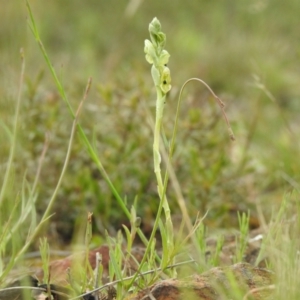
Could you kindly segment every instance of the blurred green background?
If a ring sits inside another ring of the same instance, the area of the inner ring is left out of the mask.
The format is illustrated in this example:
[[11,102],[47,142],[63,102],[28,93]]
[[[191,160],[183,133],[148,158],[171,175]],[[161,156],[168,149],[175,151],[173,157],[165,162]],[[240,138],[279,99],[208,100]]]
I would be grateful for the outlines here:
[[[299,11],[298,0],[284,2],[277,0],[234,1],[230,0],[214,1],[137,1],[66,0],[46,1],[31,0],[30,4],[43,42],[54,67],[61,78],[72,105],[76,108],[83,95],[88,78],[93,77],[93,85],[81,116],[81,123],[87,134],[94,142],[105,168],[121,195],[126,197],[129,207],[138,195],[138,213],[142,218],[145,232],[150,228],[158,204],[152,162],[152,130],[149,124],[149,110],[154,118],[155,92],[150,73],[150,66],[144,59],[144,41],[148,36],[148,23],[156,16],[160,21],[167,36],[166,48],[172,56],[169,65],[172,77],[172,90],[168,96],[164,124],[166,136],[170,139],[179,90],[184,81],[191,77],[198,77],[206,81],[226,104],[226,110],[236,136],[234,144],[230,141],[218,107],[203,86],[193,83],[186,90],[181,111],[174,165],[192,221],[199,210],[203,214],[209,209],[206,222],[209,226],[227,228],[237,225],[236,210],[251,211],[251,227],[258,227],[262,219],[259,210],[267,220],[273,208],[280,204],[284,193],[299,189],[300,170],[299,153],[300,72],[299,65],[300,50]],[[25,1],[1,1],[0,13],[1,20],[0,35],[0,114],[1,120],[0,141],[1,145],[0,154],[2,174],[8,157],[10,143],[3,125],[12,128],[21,65],[19,51],[24,48],[26,62],[25,85],[22,95],[21,120],[15,163],[15,174],[12,184],[12,199],[19,192],[24,175],[32,184],[47,132],[51,136],[39,183],[38,210],[43,212],[56,184],[66,153],[72,120],[58,94],[53,80],[28,25]],[[82,145],[78,137],[74,143],[70,164],[57,200],[48,235],[59,238],[63,243],[70,241],[75,228],[85,220],[87,211],[94,211],[94,232],[101,235],[106,227],[112,233],[126,221],[112,194]],[[181,214],[170,184],[168,192],[174,215]]]

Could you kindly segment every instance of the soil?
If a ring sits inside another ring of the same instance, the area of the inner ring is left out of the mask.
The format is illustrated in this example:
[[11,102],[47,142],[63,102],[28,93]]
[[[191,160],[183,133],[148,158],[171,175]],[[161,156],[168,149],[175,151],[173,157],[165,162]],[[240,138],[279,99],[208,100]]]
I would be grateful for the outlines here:
[[[178,271],[178,274],[185,274],[179,276],[175,279],[167,279],[161,280],[146,288],[141,290],[136,294],[124,295],[124,299],[129,300],[173,300],[188,299],[195,299],[215,300],[224,299],[223,296],[232,293],[232,286],[237,284],[241,299],[270,299],[273,290],[274,274],[265,268],[266,259],[263,258],[257,261],[258,255],[260,248],[262,236],[261,232],[256,230],[250,234],[243,262],[235,264],[233,259],[236,248],[236,236],[227,236],[221,252],[219,256],[220,263],[220,267],[211,268],[210,270],[203,273],[197,272],[197,268],[190,267],[186,268],[182,272]],[[73,269],[79,264],[83,264],[86,257],[84,253],[78,253],[62,259],[52,261],[49,268],[51,285],[39,284],[43,278],[43,273],[42,269],[38,269],[34,273],[22,280],[16,280],[5,289],[0,291],[0,300],[21,300],[25,299],[22,293],[22,286],[29,286],[40,289],[40,291],[31,292],[31,298],[36,300],[47,299],[44,292],[48,288],[52,294],[52,299],[59,300],[72,299],[70,295],[70,290],[66,287],[69,283],[69,279]],[[96,253],[102,254],[103,276],[102,281],[107,284],[108,289],[104,292],[97,294],[90,292],[80,299],[89,300],[93,300],[97,299],[106,300],[113,300],[116,295],[116,291],[113,286],[109,286],[108,278],[109,250],[109,246],[103,245],[98,248],[93,250],[88,253],[88,259],[92,268],[96,268]],[[129,275],[137,270],[137,261],[142,259],[144,252],[144,248],[140,247],[135,247],[132,253],[134,257],[125,262]],[[206,244],[207,250],[205,254],[207,260],[215,253],[217,241],[213,239],[207,239]],[[189,255],[193,255],[192,249],[188,249]],[[194,255],[195,264],[199,261]]]

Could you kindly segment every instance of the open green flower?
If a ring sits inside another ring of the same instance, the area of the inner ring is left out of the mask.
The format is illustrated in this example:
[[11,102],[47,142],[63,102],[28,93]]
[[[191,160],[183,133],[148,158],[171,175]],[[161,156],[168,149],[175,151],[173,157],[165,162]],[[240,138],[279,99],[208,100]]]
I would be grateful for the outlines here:
[[170,72],[169,68],[165,66],[163,69],[161,77],[161,80],[160,87],[163,93],[166,94],[170,91],[171,87],[171,79]]
[[158,67],[160,67],[164,66],[168,63],[170,55],[166,50],[163,50],[160,55],[158,61]]

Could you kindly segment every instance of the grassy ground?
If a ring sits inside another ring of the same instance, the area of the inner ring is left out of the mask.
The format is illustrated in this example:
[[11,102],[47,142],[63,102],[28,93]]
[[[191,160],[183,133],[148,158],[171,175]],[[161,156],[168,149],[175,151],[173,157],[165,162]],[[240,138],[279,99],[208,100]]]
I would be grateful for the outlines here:
[[[188,87],[183,99],[173,163],[191,220],[195,220],[199,210],[202,215],[209,209],[205,222],[209,230],[237,227],[237,211],[251,211],[250,225],[254,228],[268,221],[280,205],[285,194],[294,191],[291,201],[299,191],[299,136],[298,123],[300,90],[299,57],[298,2],[294,0],[284,4],[280,1],[224,1],[185,3],[178,1],[83,2],[75,1],[30,2],[43,43],[74,111],[82,98],[88,78],[92,77],[93,81],[88,98],[81,112],[80,123],[96,150],[117,191],[127,202],[129,208],[138,197],[137,212],[142,219],[145,232],[151,227],[159,204],[153,170],[151,117],[155,111],[155,94],[148,64],[144,58],[144,39],[148,37],[148,25],[154,16],[158,17],[167,36],[167,48],[171,56],[169,65],[172,75],[172,90],[168,96],[164,120],[164,130],[168,141],[171,135],[179,90],[183,82],[190,77],[203,78],[223,100],[236,137],[235,143],[230,141],[218,108],[204,87],[195,83]],[[3,182],[12,141],[12,132],[21,66],[19,50],[24,49],[26,64],[21,100],[18,132],[14,157],[0,222],[5,225],[15,200],[27,193],[24,178],[32,188],[47,133],[49,143],[37,185],[36,201],[37,219],[42,215],[57,183],[66,155],[72,124],[68,109],[59,94],[40,50],[28,25],[28,16],[25,3],[9,1],[1,4],[0,55],[0,104],[1,132],[0,136],[1,182]],[[113,234],[127,219],[116,202],[115,197],[87,152],[80,137],[76,133],[70,155],[70,161],[55,200],[50,225],[39,234],[47,233],[55,248],[70,243],[75,229],[79,231],[88,211],[94,212],[93,231],[101,240],[106,228]],[[171,183],[167,192],[173,216],[180,214],[174,190]]]

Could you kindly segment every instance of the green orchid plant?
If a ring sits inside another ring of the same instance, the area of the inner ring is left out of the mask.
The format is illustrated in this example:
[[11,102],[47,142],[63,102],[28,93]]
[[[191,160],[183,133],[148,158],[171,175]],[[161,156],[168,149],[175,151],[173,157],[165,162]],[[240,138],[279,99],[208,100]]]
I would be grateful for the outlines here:
[[[169,68],[167,66],[170,55],[164,48],[166,43],[166,36],[161,30],[161,25],[158,19],[154,18],[149,26],[150,40],[146,39],[144,49],[147,62],[151,64],[151,73],[156,90],[157,97],[156,104],[156,115],[154,133],[153,153],[154,159],[154,170],[157,181],[158,193],[161,201],[158,211],[156,220],[159,224],[162,237],[163,245],[165,249],[161,264],[162,268],[167,264],[171,262],[172,258],[176,251],[174,241],[174,233],[170,210],[167,198],[165,194],[168,178],[168,173],[167,171],[163,182],[160,168],[161,160],[160,150],[161,128],[164,108],[166,101],[166,94],[171,90],[171,77]],[[190,78],[183,84],[179,94],[179,98],[177,108],[173,133],[169,148],[169,163],[173,154],[178,122],[179,110],[182,99],[182,93],[184,89],[189,82],[196,81],[204,85],[209,91],[215,99],[220,108],[227,126],[230,138],[234,140],[234,135],[224,109],[225,105],[222,101],[203,80],[196,78]],[[190,232],[194,232],[201,222],[192,226],[183,200],[178,206],[180,206],[183,214],[183,219],[187,226]],[[166,223],[164,227],[161,221],[157,221],[160,217],[161,207],[164,209]],[[156,230],[156,223],[155,221],[153,232]],[[150,245],[152,241],[150,237]],[[198,243],[194,241],[196,245]]]
[[[146,54],[146,60],[152,65],[151,72],[152,76],[156,89],[157,94],[156,111],[156,120],[155,129],[153,151],[154,149],[154,167],[155,173],[160,173],[160,167],[161,157],[159,151],[159,145],[161,124],[165,102],[166,94],[170,91],[171,87],[171,80],[170,71],[167,65],[170,55],[164,48],[166,42],[166,38],[165,34],[161,31],[161,27],[160,23],[157,18],[154,18],[149,27],[150,36],[151,40],[145,40],[145,46],[144,50]],[[160,180],[158,179],[159,191],[160,189]]]
[[146,39],[144,49],[146,56],[146,60],[152,65],[151,70],[151,74],[155,85],[157,97],[156,104],[156,116],[154,132],[153,154],[154,158],[154,170],[158,185],[158,193],[164,210],[166,221],[166,245],[170,251],[173,247],[173,228],[169,205],[165,193],[165,186],[162,179],[160,166],[161,162],[160,147],[160,135],[163,113],[166,100],[166,94],[171,90],[171,78],[170,71],[167,65],[170,55],[164,48],[166,43],[166,35],[161,30],[161,25],[158,19],[154,18],[149,26],[150,40]]

